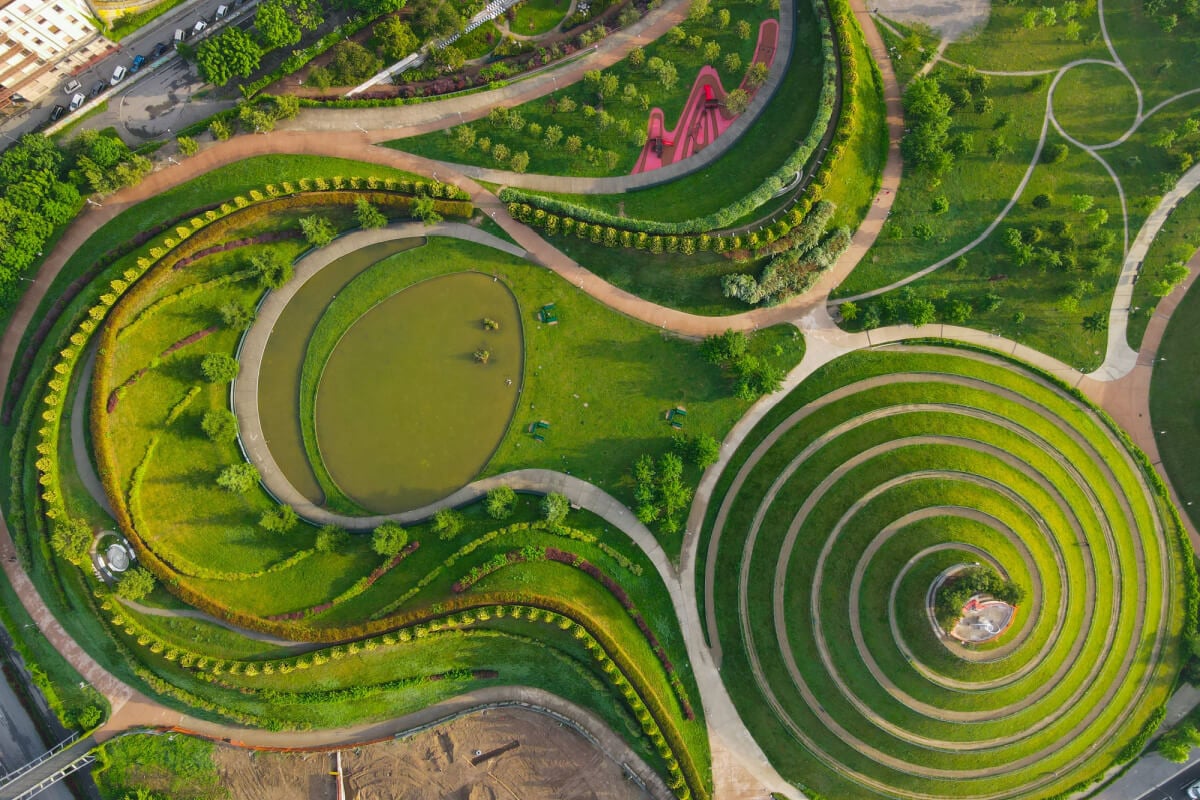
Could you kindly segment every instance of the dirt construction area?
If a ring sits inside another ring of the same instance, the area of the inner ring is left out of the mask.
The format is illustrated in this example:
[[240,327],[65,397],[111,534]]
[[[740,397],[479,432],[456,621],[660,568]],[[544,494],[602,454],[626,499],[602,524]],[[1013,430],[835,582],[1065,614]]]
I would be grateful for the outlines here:
[[[649,796],[625,778],[622,768],[577,732],[548,717],[530,711],[508,708],[494,709],[447,723],[404,740],[342,750],[341,761],[346,800],[642,800]],[[232,800],[338,800],[334,752],[287,754],[249,751],[221,745],[213,754],[222,782]]]

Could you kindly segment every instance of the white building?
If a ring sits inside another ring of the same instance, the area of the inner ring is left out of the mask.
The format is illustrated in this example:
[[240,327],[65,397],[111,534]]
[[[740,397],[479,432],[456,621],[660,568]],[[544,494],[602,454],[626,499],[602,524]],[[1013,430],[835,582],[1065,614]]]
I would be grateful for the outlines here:
[[14,95],[29,101],[35,101],[46,95],[60,90],[67,81],[116,48],[114,44],[100,35],[92,21],[93,13],[82,0],[0,0],[0,112],[11,109]]

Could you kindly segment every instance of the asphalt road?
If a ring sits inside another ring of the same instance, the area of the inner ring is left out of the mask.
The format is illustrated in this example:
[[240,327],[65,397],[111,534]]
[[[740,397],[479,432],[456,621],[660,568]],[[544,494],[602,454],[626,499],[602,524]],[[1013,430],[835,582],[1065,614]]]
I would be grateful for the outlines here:
[[1139,800],[1189,800],[1187,793],[1188,787],[1200,780],[1200,763],[1197,763],[1176,775],[1153,790],[1143,795]]
[[[115,126],[129,145],[136,145],[210,115],[233,103],[192,102],[193,95],[204,85],[194,68],[176,56],[172,46],[175,29],[190,30],[201,17],[210,23],[206,35],[214,30],[213,19],[219,4],[232,7],[222,24],[247,23],[256,0],[249,0],[235,10],[232,0],[189,0],[120,42],[116,52],[75,76],[86,94],[98,81],[110,82],[114,71],[119,66],[130,68],[135,55],[149,56],[156,43],[168,44],[168,52],[154,63],[147,61],[134,83],[132,74],[102,93],[99,98],[108,100],[109,111],[89,119],[88,127]],[[47,124],[54,104],[67,105],[70,98],[62,91],[47,96],[0,123],[0,147],[6,147],[24,133],[40,129]]]
[[[10,772],[22,766],[46,751],[32,720],[9,684],[0,676],[0,773]],[[59,784],[38,795],[43,800],[72,800],[73,796],[65,785]]]

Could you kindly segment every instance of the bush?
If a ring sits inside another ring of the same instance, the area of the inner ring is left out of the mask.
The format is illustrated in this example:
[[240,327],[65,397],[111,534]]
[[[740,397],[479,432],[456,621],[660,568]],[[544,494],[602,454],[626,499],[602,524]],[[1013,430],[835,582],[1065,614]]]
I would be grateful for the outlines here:
[[434,517],[433,530],[441,539],[445,540],[450,539],[457,535],[461,530],[463,526],[463,519],[461,514],[452,509],[444,509],[437,512]]
[[299,220],[300,227],[307,241],[311,246],[319,248],[328,244],[336,237],[336,230],[331,222],[327,219],[318,215],[312,215]]
[[507,486],[499,486],[487,491],[485,506],[487,512],[493,519],[502,520],[509,517],[515,509],[516,495],[513,489]]
[[236,378],[240,370],[240,366],[236,359],[226,353],[210,353],[201,360],[201,371],[205,379],[211,383],[230,383]]
[[372,548],[377,554],[387,557],[396,556],[407,546],[409,537],[407,531],[396,522],[385,522],[375,528],[372,534]]
[[674,449],[683,457],[687,459],[702,469],[706,468],[717,462],[720,456],[720,442],[710,434],[704,433],[693,436],[677,433],[674,438],[673,443]]
[[230,492],[243,494],[254,488],[261,479],[260,473],[253,464],[244,462],[237,464],[231,465],[223,469],[216,479],[217,485]]
[[569,501],[564,494],[552,492],[544,496],[540,504],[540,509],[546,522],[557,523],[561,522],[565,519],[570,508]]
[[55,521],[51,538],[51,546],[55,553],[71,562],[78,564],[86,563],[94,536],[90,525],[85,519],[67,518]]
[[273,511],[266,512],[260,517],[259,526],[270,532],[277,533],[285,533],[293,530],[300,521],[295,509],[288,505],[282,505]]
[[328,525],[321,528],[318,532],[315,541],[315,549],[321,553],[329,553],[338,551],[345,547],[349,542],[350,535],[343,529],[335,525]]
[[293,274],[293,264],[274,250],[269,250],[264,253],[251,257],[251,266],[258,274],[260,283],[263,287],[271,289],[279,289],[289,281]]
[[232,411],[225,409],[206,411],[201,421],[201,428],[211,441],[218,443],[230,443],[236,440],[238,432],[238,425],[236,416]]
[[255,309],[250,305],[234,300],[229,300],[221,305],[218,311],[223,323],[232,330],[239,331],[247,329],[252,323],[255,316]]
[[152,573],[144,567],[139,566],[131,569],[122,576],[116,586],[116,593],[121,597],[135,602],[144,598],[154,589],[156,581]]
[[355,216],[358,223],[364,229],[380,228],[387,224],[387,217],[381,212],[364,197],[360,197],[356,200],[355,207]]

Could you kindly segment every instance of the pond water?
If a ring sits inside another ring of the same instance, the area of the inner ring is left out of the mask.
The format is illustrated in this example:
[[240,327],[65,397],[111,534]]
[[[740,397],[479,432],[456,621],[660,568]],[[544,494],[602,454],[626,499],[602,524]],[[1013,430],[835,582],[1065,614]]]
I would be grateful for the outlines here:
[[315,503],[323,502],[323,493],[305,453],[300,425],[300,379],[304,356],[311,334],[331,299],[350,281],[383,258],[420,245],[425,240],[417,238],[396,240],[368,246],[333,261],[305,282],[283,311],[271,333],[264,352],[259,379],[259,414],[264,437],[278,466],[297,491]]
[[[315,403],[317,441],[326,469],[340,489],[362,507],[378,513],[392,513],[415,508],[441,498],[467,483],[483,468],[508,428],[521,383],[523,354],[518,304],[506,285],[480,273],[457,273],[427,280],[392,295],[364,314],[347,330],[326,361]],[[484,317],[499,322],[499,330],[485,330]],[[487,363],[481,363],[474,353],[487,350]]]

